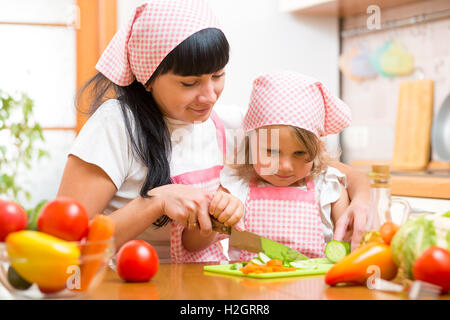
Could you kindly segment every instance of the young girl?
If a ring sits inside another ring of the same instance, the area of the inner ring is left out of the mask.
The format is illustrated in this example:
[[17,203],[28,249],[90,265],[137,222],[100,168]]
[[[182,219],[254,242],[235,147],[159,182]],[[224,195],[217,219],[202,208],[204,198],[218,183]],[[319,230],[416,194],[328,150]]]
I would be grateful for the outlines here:
[[[247,137],[246,141],[237,160],[244,159],[244,163],[236,163],[223,169],[221,173],[221,186],[245,203],[245,212],[241,222],[246,230],[274,240],[300,252],[311,258],[324,256],[325,242],[332,240],[334,224],[348,206],[349,201],[346,189],[346,177],[338,170],[327,165],[329,158],[320,139],[326,135],[338,133],[350,124],[351,117],[349,107],[331,93],[319,82],[311,78],[291,72],[280,72],[261,75],[254,82],[249,107],[244,120],[244,127]],[[219,221],[227,223],[229,219],[219,208],[225,206],[220,193],[216,193],[211,205],[211,212]],[[256,254],[230,248],[229,253],[231,260],[248,260]]]

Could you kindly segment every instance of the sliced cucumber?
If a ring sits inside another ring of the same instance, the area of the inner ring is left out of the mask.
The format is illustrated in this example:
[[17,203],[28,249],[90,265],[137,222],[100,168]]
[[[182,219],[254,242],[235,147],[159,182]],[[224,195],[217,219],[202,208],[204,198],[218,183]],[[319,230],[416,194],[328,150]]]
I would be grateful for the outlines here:
[[256,257],[250,260],[250,262],[251,262],[258,265],[265,265],[265,263],[260,260],[259,257]]
[[313,269],[319,265],[316,263],[311,263],[307,261],[309,260],[297,260],[299,261],[290,262],[290,266],[293,267],[300,269],[308,269],[312,268]]
[[333,240],[327,243],[325,247],[325,255],[327,259],[334,263],[338,262],[340,260],[350,253],[350,244],[349,242]]
[[241,270],[239,269],[243,268],[243,264],[241,263],[235,263],[229,268],[232,270]]
[[9,283],[16,289],[21,290],[26,290],[33,285],[24,279],[10,266],[8,269],[7,274]]
[[265,264],[272,259],[266,255],[262,252],[260,252],[258,256],[259,259]]
[[289,266],[298,268],[303,269],[315,268],[321,265],[327,264],[331,264],[333,263],[326,258],[311,258],[313,259],[305,260],[299,260],[292,262],[289,263]]

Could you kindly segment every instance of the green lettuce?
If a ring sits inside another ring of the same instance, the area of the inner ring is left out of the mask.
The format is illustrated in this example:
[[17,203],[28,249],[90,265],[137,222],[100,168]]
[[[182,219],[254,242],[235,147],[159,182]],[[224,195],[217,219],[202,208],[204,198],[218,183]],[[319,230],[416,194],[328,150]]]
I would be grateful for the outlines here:
[[450,250],[450,218],[444,215],[436,215],[424,216],[417,218],[408,220],[396,233],[391,242],[391,247],[394,261],[407,278],[413,279],[412,271],[415,260],[430,246],[439,246]]

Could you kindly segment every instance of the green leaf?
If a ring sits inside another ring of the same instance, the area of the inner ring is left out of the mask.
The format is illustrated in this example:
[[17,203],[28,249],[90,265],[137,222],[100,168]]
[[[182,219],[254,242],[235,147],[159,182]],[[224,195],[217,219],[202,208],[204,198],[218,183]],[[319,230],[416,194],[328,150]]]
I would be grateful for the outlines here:
[[7,150],[6,146],[0,146],[0,152],[2,156],[3,159],[4,157],[5,159]]
[[42,200],[35,206],[37,207],[27,210],[28,216],[28,222],[26,228],[26,229],[31,230],[37,230],[37,220],[40,213],[43,208],[48,202],[48,200]]
[[47,151],[40,149],[38,151],[38,159],[40,159],[44,157],[50,157],[50,155]]
[[34,104],[33,103],[33,102],[29,97],[25,96],[23,105],[22,109],[23,109],[24,116],[27,116],[32,113]]
[[[19,195],[23,194],[27,199],[31,199],[31,193],[17,184],[16,176],[24,174],[28,171],[32,170],[32,160],[37,156],[39,159],[50,154],[46,151],[38,148],[36,142],[40,140],[45,142],[40,124],[33,121],[33,113],[35,106],[33,101],[26,93],[10,94],[0,90],[0,130],[8,130],[10,144],[6,146],[0,146],[0,173],[0,190],[1,194],[16,199]],[[11,120],[12,115],[16,114],[21,112],[22,118],[13,123]]]
[[13,136],[18,137],[19,137],[19,136],[21,132],[21,126],[22,125],[18,124],[15,123],[10,126],[10,131]]

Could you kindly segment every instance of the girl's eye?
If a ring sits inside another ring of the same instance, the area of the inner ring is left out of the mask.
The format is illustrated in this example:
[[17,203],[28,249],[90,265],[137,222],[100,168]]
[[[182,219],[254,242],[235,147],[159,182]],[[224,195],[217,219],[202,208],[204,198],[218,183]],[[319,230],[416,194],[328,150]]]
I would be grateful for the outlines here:
[[295,152],[295,155],[299,156],[303,156],[306,155],[306,152],[302,151],[299,151]]
[[181,82],[182,85],[186,87],[190,87],[194,86],[197,82],[188,83],[184,82]]

